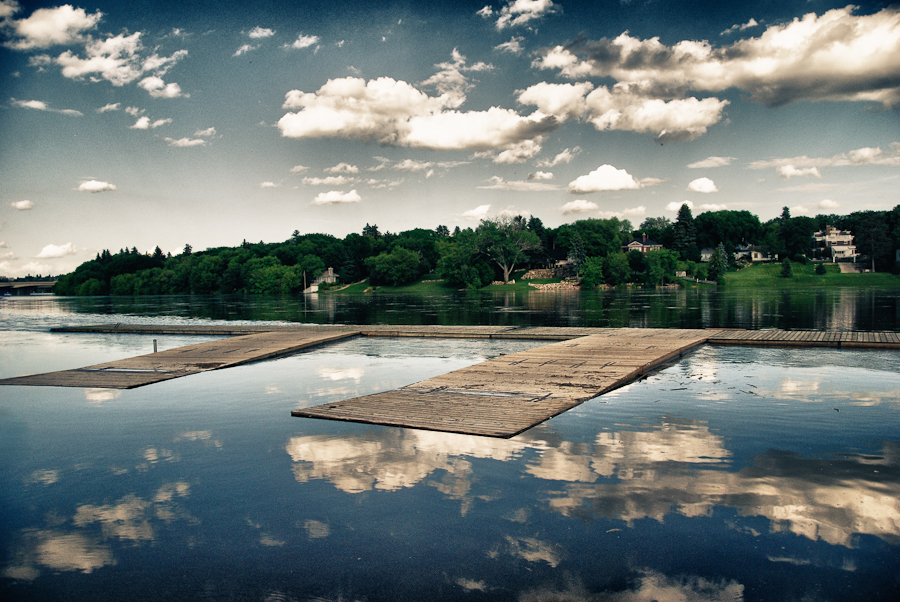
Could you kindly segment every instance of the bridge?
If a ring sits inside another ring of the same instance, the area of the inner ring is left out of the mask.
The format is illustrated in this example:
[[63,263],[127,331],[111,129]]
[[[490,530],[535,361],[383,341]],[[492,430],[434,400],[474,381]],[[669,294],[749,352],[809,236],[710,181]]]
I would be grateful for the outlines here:
[[24,296],[36,293],[50,293],[52,288],[56,284],[56,280],[51,281],[13,282],[0,282],[0,296],[6,295],[19,296]]

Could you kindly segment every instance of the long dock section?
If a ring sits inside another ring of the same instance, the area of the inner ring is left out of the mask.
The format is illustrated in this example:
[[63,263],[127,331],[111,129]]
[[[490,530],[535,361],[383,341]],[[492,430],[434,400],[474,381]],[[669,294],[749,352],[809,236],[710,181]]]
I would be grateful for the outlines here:
[[498,357],[479,364],[391,391],[293,411],[291,416],[369,423],[497,437],[510,437],[592,398],[630,382],[650,370],[705,342],[716,331],[668,329],[605,329],[600,333],[550,344],[514,354]]
[[215,369],[220,369],[288,354],[309,347],[353,336],[358,333],[352,330],[326,333],[294,331],[270,332],[240,336],[167,350],[159,352],[76,369],[5,379],[0,384],[128,389]]

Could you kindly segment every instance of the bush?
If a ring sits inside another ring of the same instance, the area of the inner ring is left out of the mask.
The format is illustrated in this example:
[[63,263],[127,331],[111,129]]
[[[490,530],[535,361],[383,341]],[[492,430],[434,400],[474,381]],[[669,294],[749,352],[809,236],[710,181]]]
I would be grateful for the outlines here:
[[822,275],[826,274],[827,270],[824,263],[817,263],[816,267],[815,268],[815,273],[818,275]]
[[604,283],[603,268],[603,259],[599,257],[587,257],[580,269],[581,281],[581,288],[592,289],[597,287]]
[[787,257],[782,262],[781,277],[788,278],[792,278],[793,274],[792,266],[791,262]]

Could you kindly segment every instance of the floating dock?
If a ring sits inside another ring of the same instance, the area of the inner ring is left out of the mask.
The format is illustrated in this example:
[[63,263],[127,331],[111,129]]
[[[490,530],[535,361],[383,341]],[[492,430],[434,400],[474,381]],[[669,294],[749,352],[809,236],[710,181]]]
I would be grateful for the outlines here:
[[508,438],[584,402],[619,387],[702,344],[887,349],[900,349],[900,334],[892,332],[834,332],[762,330],[520,327],[488,326],[423,326],[275,325],[253,324],[219,325],[130,325],[116,324],[53,329],[57,332],[224,335],[229,338],[76,369],[0,380],[0,385],[33,385],[128,389],[201,372],[224,368],[294,353],[311,347],[356,336],[521,339],[549,341],[546,345],[491,360],[398,389],[293,411],[293,416],[357,422]]

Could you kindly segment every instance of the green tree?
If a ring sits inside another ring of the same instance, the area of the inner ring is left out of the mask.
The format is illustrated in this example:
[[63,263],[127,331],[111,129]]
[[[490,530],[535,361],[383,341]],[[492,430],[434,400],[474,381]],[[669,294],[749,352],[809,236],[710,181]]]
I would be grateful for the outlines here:
[[724,245],[725,244],[719,243],[711,257],[707,267],[708,279],[714,280],[720,284],[724,284],[724,280],[728,267],[728,261]]
[[540,248],[540,240],[534,232],[527,230],[525,220],[520,216],[511,217],[507,216],[500,216],[493,219],[482,220],[477,230],[481,251],[501,269],[504,283],[508,283],[510,274],[514,271],[515,267],[527,259],[529,252]]
[[626,254],[620,251],[616,253],[611,253],[604,257],[602,269],[607,283],[613,286],[617,286],[628,281],[631,275],[631,271]]
[[673,228],[673,236],[672,247],[680,256],[682,260],[700,261],[700,253],[697,241],[697,233],[690,207],[685,202],[679,210],[677,218]]
[[781,277],[788,278],[793,278],[793,271],[792,264],[789,258],[785,257],[782,262]]
[[886,212],[867,211],[863,212],[857,212],[848,216],[852,224],[851,228],[857,248],[861,252],[867,255],[871,263],[871,271],[876,272],[876,260],[880,260],[889,254],[892,248]]
[[581,267],[580,274],[581,279],[580,286],[586,289],[592,289],[597,287],[604,283],[603,264],[603,258],[595,257],[587,257]]
[[480,251],[478,236],[472,229],[456,231],[451,240],[440,241],[439,246],[440,257],[437,267],[437,272],[448,282],[455,287],[479,288],[490,283],[493,278],[493,269]]
[[824,263],[821,262],[816,264],[815,271],[816,275],[823,275],[827,273],[827,270]]
[[674,280],[678,258],[674,252],[666,249],[652,250],[645,254],[644,262],[645,266],[645,283],[649,285],[660,285]]
[[367,259],[365,263],[369,270],[371,284],[397,286],[413,281],[421,274],[419,254],[402,247],[398,247],[390,252],[384,252],[373,258]]

